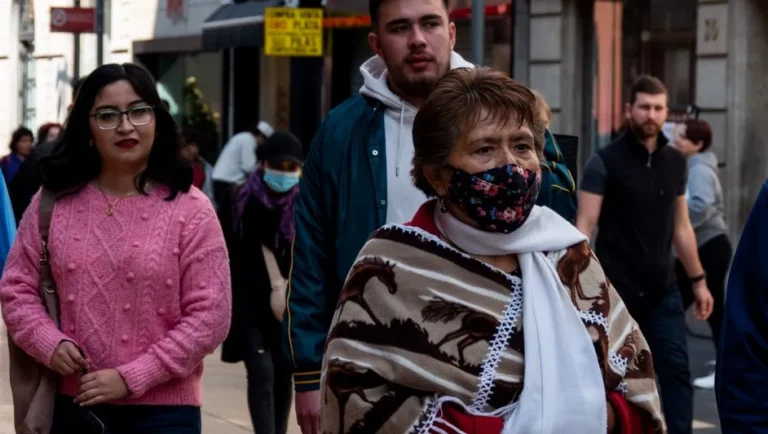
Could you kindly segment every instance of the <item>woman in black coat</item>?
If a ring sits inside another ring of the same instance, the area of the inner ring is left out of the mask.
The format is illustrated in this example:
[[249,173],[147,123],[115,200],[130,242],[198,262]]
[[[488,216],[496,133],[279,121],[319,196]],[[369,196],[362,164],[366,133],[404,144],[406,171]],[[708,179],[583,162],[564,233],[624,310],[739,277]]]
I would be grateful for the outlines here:
[[301,168],[304,158],[302,145],[294,135],[280,132],[274,134],[257,148],[257,155],[260,165],[244,184],[233,191],[231,204],[220,207],[220,218],[223,224],[230,252],[233,294],[233,315],[230,333],[223,347],[222,360],[230,363],[245,362],[248,378],[248,400],[254,431],[260,434],[282,434],[286,433],[292,398],[292,378],[288,360],[283,356],[281,319],[285,301],[284,292],[291,264],[291,244],[295,230],[293,214]]

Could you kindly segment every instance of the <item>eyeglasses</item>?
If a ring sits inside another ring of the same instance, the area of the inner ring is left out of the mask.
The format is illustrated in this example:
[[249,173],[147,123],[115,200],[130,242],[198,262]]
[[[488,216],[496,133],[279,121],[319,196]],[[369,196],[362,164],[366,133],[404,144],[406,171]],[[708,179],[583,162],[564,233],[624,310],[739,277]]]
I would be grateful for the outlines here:
[[148,106],[139,106],[131,108],[125,111],[111,110],[113,109],[102,110],[89,116],[94,118],[99,129],[106,130],[116,129],[120,124],[124,115],[128,115],[128,120],[135,126],[141,126],[149,124],[154,119],[154,107]]

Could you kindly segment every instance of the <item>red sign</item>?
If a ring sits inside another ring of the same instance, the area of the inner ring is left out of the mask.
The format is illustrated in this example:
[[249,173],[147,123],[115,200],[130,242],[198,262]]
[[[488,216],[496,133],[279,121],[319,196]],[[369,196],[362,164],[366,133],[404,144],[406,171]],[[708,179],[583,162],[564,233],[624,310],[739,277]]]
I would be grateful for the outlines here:
[[68,8],[52,7],[50,11],[50,26],[51,32],[78,33],[96,33],[96,12],[95,8]]
[[175,19],[179,19],[184,17],[184,0],[167,0],[167,7],[166,14],[168,18]]

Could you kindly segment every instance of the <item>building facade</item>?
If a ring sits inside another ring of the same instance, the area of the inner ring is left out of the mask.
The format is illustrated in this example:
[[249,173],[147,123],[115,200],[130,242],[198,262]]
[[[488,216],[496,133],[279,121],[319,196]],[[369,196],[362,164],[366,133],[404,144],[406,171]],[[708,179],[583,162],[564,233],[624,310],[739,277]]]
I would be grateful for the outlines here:
[[[260,46],[242,46],[203,48],[204,23],[222,7],[235,6],[244,0],[104,0],[104,63],[138,62],[147,67],[157,80],[159,92],[180,125],[193,110],[191,98],[215,115],[217,134],[212,140],[216,149],[232,135],[262,118],[279,129],[288,129],[290,60],[286,58],[266,58]],[[45,122],[64,122],[73,97],[73,84],[97,66],[97,38],[95,34],[80,34],[78,56],[74,34],[50,32],[50,7],[74,7],[77,0],[0,0],[0,35],[0,73],[7,81],[0,88],[0,111],[5,115],[0,127],[0,156],[6,153],[12,131],[22,124],[34,131]],[[276,5],[281,1],[259,0],[259,8]],[[96,0],[78,0],[80,7],[94,7]]]
[[720,161],[720,174],[727,202],[727,218],[733,239],[737,240],[758,192],[768,175],[768,149],[763,142],[768,132],[768,124],[763,120],[768,104],[768,90],[764,76],[768,69],[768,2],[762,0],[531,0],[516,0],[514,6],[513,75],[543,93],[553,109],[553,131],[580,136],[579,159],[582,166],[596,150],[606,145],[622,126],[624,119],[623,110],[632,81],[641,73],[650,73],[664,80],[670,90],[670,103],[674,105],[695,105],[700,111],[699,117],[709,122],[713,129],[713,149]]

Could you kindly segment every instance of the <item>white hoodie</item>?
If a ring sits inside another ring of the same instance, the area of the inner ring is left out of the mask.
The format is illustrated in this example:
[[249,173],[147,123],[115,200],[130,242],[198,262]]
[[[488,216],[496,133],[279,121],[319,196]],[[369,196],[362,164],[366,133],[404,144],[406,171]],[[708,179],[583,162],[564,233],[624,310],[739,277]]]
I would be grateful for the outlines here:
[[[414,149],[412,133],[414,119],[417,111],[415,107],[392,92],[388,85],[388,73],[383,59],[375,55],[361,66],[360,71],[364,78],[364,84],[359,92],[363,95],[377,99],[386,107],[384,118],[387,166],[387,208],[386,223],[403,223],[409,221],[426,199],[425,195],[413,185],[410,173],[414,154]],[[474,65],[464,60],[459,54],[451,52],[451,69],[463,67],[474,67]]]

